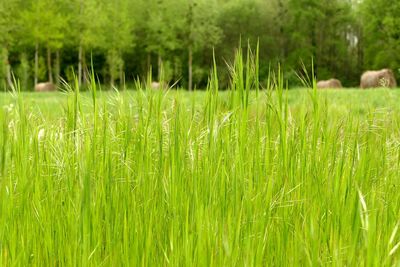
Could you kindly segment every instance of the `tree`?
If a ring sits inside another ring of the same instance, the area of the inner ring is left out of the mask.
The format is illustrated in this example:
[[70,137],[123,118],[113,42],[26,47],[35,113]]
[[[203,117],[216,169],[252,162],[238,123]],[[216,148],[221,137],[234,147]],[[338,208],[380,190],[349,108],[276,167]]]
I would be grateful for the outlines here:
[[282,64],[292,86],[298,82],[296,75],[301,60],[311,68],[311,57],[314,61],[315,72],[320,79],[336,76],[347,85],[355,85],[363,69],[388,67],[396,69],[400,62],[400,54],[396,52],[400,44],[400,20],[397,15],[400,10],[400,2],[392,0],[191,0],[18,0],[0,1],[0,78],[9,88],[12,84],[12,69],[25,79],[29,76],[28,66],[34,61],[34,80],[57,80],[60,75],[73,77],[74,69],[78,69],[77,73],[80,86],[87,81],[87,60],[91,57],[99,78],[105,82],[125,81],[124,72],[130,72],[128,79],[145,76],[154,64],[152,72],[160,80],[178,80],[190,90],[196,85],[205,86],[212,57],[212,48],[215,48],[217,64],[221,65],[219,77],[223,85],[228,85],[229,74],[226,70],[226,62],[232,61],[240,40],[245,50],[248,43],[253,48],[259,42],[260,76],[266,77],[270,68]]
[[51,51],[52,47],[58,49],[62,46],[64,35],[64,31],[66,27],[66,21],[59,8],[60,1],[56,0],[37,0],[29,3],[28,8],[22,12],[21,19],[22,36],[26,44],[34,44],[35,48],[34,84],[38,83],[39,61],[39,50],[42,45],[47,51],[47,63],[48,81],[53,82]]
[[15,34],[17,27],[15,18],[17,13],[19,1],[15,0],[10,0],[6,1],[0,1],[0,63],[0,78],[6,81],[3,83],[8,85],[8,87],[13,88],[13,84],[11,75],[11,67],[9,61],[9,49],[13,44],[15,40]]
[[353,24],[351,14],[351,9],[348,1],[344,0],[290,0],[289,3],[288,23],[285,34],[289,41],[288,64],[294,67],[300,60],[304,62],[310,67],[312,58],[314,62],[314,72],[319,79],[334,77],[346,77],[349,65],[348,59],[349,55],[349,32]]
[[184,8],[183,14],[183,18],[181,26],[182,30],[179,32],[183,33],[179,39],[183,40],[188,54],[188,90],[191,91],[193,86],[193,53],[206,47],[211,48],[215,46],[220,40],[222,34],[220,29],[217,25],[216,1],[196,0],[185,1],[179,5]]
[[[221,1],[219,15],[218,24],[222,31],[222,39],[216,49],[216,53],[221,60],[220,60],[225,68],[225,61],[232,61],[240,40],[242,47],[247,50],[247,44],[254,48],[259,44],[260,77],[267,77],[271,66],[278,66],[277,61],[284,64],[289,54],[290,40],[294,32],[288,32],[287,30],[289,23],[289,0],[271,0],[267,1],[261,0],[229,0],[227,1]],[[221,76],[226,82],[229,74],[226,70]]]
[[387,67],[395,69],[400,65],[400,55],[397,50],[400,46],[400,19],[398,15],[400,11],[400,2],[393,0],[365,0],[360,5],[360,17],[362,17],[363,29],[363,40],[362,40],[364,51],[364,68],[385,68]]
[[134,36],[133,32],[134,26],[134,21],[131,15],[135,11],[131,1],[127,0],[116,0],[112,1],[104,1],[103,5],[105,14],[105,23],[103,27],[104,31],[105,41],[102,45],[107,55],[106,57],[109,68],[110,83],[113,87],[116,77],[119,76],[121,85],[124,81],[124,68],[123,53],[127,50],[134,47]]
[[138,34],[140,35],[147,56],[148,68],[151,67],[151,58],[152,54],[157,54],[157,68],[158,80],[162,80],[162,71],[163,59],[173,52],[182,48],[182,44],[177,35],[180,29],[179,27],[180,11],[181,11],[180,2],[176,1],[160,0],[141,0],[140,4],[138,4],[138,9],[143,11],[137,18],[138,29],[142,32]]
[[78,82],[80,86],[88,81],[87,77],[86,50],[99,49],[105,43],[105,39],[103,26],[105,25],[105,12],[101,1],[97,0],[70,0],[69,7],[73,15],[70,22],[71,33],[70,33],[74,41],[74,45],[78,48]]

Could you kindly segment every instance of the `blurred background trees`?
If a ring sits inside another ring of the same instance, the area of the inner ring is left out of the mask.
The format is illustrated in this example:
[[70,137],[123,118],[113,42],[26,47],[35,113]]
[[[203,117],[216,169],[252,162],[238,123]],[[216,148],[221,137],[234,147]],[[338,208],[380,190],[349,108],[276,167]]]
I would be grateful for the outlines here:
[[0,8],[0,88],[12,87],[12,74],[20,80],[24,90],[30,90],[37,81],[52,81],[59,84],[59,78],[72,80],[75,72],[81,85],[87,83],[87,72],[92,62],[100,81],[111,86],[131,82],[137,78],[144,79],[150,72],[154,80],[165,79],[190,90],[206,87],[214,49],[222,81],[227,85],[229,79],[226,64],[232,61],[240,40],[244,49],[248,44],[254,48],[260,42],[260,72],[261,78],[280,64],[291,86],[300,85],[295,74],[300,71],[302,62],[309,68],[313,59],[316,76],[320,79],[335,77],[341,79],[346,86],[357,86],[361,72],[367,69],[391,67],[397,75],[400,62],[400,19],[397,15],[400,11],[400,2],[396,0],[114,0],[1,0]]

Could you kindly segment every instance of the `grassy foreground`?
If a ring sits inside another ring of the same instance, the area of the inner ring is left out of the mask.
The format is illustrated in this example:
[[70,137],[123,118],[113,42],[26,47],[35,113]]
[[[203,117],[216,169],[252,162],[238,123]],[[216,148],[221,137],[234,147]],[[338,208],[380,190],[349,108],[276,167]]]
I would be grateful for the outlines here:
[[270,90],[250,92],[251,88],[259,84],[251,61],[245,64],[238,61],[232,70],[232,91],[218,92],[218,79],[214,71],[207,92],[190,93],[141,90],[131,93],[98,93],[94,83],[89,94],[80,94],[77,90],[62,94],[16,94],[2,98],[4,106],[0,111],[0,266],[7,266],[225,266],[298,266],[310,265],[355,266],[390,266],[399,264],[400,178],[400,118],[397,106],[399,95],[396,91],[347,91],[319,92],[311,90],[285,91],[280,77],[273,81]]

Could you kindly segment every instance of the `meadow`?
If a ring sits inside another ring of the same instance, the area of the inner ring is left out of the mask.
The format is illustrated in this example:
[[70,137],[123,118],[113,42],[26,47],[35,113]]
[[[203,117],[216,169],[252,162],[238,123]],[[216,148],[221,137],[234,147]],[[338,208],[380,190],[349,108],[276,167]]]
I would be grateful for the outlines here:
[[400,91],[383,89],[371,90],[336,90],[318,91],[314,89],[286,90],[282,76],[272,77],[266,90],[258,90],[257,66],[238,61],[232,69],[232,89],[220,92],[216,71],[211,74],[207,91],[189,92],[183,90],[155,91],[137,85],[136,89],[119,92],[101,92],[98,85],[92,81],[89,92],[80,92],[73,84],[66,93],[0,93],[0,266],[322,266],[393,266],[399,264],[400,164],[400,122],[399,109]]

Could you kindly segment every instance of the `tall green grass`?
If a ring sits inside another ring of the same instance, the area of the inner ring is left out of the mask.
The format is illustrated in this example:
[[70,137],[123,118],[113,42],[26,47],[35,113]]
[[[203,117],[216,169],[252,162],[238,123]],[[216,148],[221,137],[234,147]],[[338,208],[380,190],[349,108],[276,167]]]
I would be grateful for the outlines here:
[[91,98],[82,97],[77,84],[69,86],[64,96],[63,113],[58,119],[51,121],[28,105],[24,95],[15,92],[13,104],[0,110],[0,266],[305,266],[390,266],[399,264],[400,178],[400,116],[386,109],[372,110],[365,115],[333,112],[328,98],[314,89],[308,91],[308,100],[294,109],[290,106],[282,72],[272,75],[263,86],[258,79],[258,47],[254,53],[249,50],[245,57],[240,49],[235,62],[231,67],[231,90],[222,97],[219,92],[217,69],[214,65],[205,97],[181,91],[152,91],[137,82],[137,91],[131,99],[122,93],[102,94],[92,75]]

